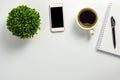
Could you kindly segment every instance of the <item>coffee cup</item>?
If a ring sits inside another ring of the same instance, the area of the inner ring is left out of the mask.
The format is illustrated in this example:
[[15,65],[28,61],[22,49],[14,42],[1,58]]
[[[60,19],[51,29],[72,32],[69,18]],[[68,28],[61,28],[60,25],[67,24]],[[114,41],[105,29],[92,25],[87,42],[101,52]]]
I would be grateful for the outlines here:
[[98,18],[96,11],[91,8],[85,8],[81,9],[78,13],[76,19],[76,23],[77,21],[78,26],[84,30],[88,30],[91,36],[92,35],[93,35],[95,31],[94,30],[95,26],[97,22]]

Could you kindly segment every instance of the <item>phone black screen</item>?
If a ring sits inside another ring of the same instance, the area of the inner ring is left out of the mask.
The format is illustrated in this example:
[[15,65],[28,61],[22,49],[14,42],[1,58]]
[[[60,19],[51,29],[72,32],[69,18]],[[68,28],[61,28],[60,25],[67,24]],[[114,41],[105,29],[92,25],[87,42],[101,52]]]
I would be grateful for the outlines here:
[[52,7],[51,10],[51,18],[52,28],[59,28],[64,26],[63,23],[64,25],[63,20],[63,10],[62,9],[64,8],[60,7]]

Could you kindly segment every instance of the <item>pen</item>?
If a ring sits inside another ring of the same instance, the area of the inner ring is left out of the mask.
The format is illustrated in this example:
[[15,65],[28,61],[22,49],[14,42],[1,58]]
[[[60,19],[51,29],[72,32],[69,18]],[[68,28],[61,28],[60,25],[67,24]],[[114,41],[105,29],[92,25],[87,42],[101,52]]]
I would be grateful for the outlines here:
[[115,29],[115,24],[116,24],[115,20],[113,16],[111,16],[111,22],[112,34],[113,41],[114,49],[116,48],[116,42]]

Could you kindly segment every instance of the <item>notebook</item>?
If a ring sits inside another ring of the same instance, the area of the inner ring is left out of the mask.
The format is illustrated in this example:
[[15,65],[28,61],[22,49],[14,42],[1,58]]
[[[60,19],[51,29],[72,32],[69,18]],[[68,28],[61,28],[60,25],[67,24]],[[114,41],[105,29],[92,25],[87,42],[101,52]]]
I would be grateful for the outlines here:
[[[120,57],[120,10],[119,6],[120,8],[119,4],[115,3],[117,4],[110,3],[108,6],[108,8],[107,8],[104,20],[100,34],[99,39],[98,38],[97,50],[104,52],[113,53],[111,54],[119,55]],[[112,16],[113,16],[115,20],[116,24],[115,25],[115,30],[116,44],[116,48],[114,48],[113,38],[111,24],[111,19],[110,21],[111,17]]]

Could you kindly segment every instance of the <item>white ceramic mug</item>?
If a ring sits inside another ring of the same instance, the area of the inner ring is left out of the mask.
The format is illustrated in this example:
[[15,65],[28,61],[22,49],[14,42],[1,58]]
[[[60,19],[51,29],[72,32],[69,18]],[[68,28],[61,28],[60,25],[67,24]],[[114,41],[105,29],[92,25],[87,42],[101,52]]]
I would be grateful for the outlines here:
[[95,31],[94,30],[96,24],[98,19],[97,13],[95,12],[96,11],[91,8],[84,8],[80,10],[77,15],[76,20],[76,21],[80,28],[82,28],[84,30],[88,30],[90,33],[90,35],[93,35]]

